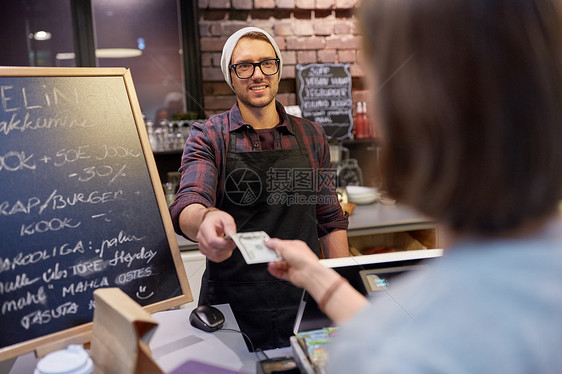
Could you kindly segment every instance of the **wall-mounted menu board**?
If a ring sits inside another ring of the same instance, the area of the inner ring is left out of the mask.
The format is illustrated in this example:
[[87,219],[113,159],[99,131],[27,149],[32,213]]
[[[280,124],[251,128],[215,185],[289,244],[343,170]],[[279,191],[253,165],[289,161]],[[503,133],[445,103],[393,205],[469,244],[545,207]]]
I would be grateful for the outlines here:
[[165,309],[191,301],[192,297],[143,122],[142,115],[129,71],[121,68],[0,68],[0,322],[0,360],[81,336],[88,336],[94,311],[93,290],[103,287],[118,287],[150,312]]
[[308,65],[296,65],[297,77],[297,96],[303,117],[322,125],[329,139],[340,140],[351,139],[353,123],[352,108],[352,79],[348,64],[310,64]]

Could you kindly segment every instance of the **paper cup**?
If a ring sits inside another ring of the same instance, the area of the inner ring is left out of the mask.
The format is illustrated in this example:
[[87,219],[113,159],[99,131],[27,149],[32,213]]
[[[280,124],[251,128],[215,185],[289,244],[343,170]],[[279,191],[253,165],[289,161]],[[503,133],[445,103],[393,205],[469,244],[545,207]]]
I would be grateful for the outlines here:
[[66,349],[53,352],[48,354],[38,362],[34,374],[90,374],[93,372],[94,366],[92,361],[85,349],[80,345],[70,345]]

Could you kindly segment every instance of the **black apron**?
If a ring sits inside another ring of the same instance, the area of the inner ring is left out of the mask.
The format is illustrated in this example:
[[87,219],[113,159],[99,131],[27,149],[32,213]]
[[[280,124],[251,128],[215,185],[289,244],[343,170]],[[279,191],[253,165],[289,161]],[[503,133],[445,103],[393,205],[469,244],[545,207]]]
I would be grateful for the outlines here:
[[[287,124],[296,136],[300,149],[246,152],[234,153],[235,135],[229,132],[230,138],[226,160],[225,195],[218,207],[234,217],[238,232],[265,231],[272,238],[304,240],[318,256],[319,246],[317,231],[316,205],[311,203],[314,192],[310,189],[299,189],[296,193],[292,179],[286,177],[297,169],[314,172],[299,130],[295,128],[290,119],[286,117]],[[207,260],[207,266],[202,281],[199,304],[229,304],[241,330],[249,336],[254,348],[269,349],[289,346],[298,306],[303,291],[290,283],[271,276],[267,270],[267,264],[247,265],[237,248],[230,258],[223,262],[217,263]],[[288,204],[282,200],[284,195],[287,199],[294,198],[298,193],[301,204]]]

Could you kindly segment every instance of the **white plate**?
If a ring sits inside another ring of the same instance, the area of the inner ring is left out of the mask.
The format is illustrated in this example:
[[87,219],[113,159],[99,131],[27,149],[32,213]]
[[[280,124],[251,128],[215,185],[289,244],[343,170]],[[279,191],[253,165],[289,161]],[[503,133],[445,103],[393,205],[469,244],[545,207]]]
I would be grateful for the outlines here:
[[348,201],[355,204],[360,205],[364,205],[373,203],[377,200],[378,196],[374,195],[376,196],[358,197],[348,197]]
[[377,195],[377,188],[372,187],[360,186],[347,186],[346,189],[348,195],[353,195],[358,196],[369,195],[369,196],[373,195]]
[[346,189],[348,197],[348,201],[357,204],[365,205],[366,204],[370,204],[374,202],[378,199],[379,195],[377,189],[372,187],[358,186],[347,186]]

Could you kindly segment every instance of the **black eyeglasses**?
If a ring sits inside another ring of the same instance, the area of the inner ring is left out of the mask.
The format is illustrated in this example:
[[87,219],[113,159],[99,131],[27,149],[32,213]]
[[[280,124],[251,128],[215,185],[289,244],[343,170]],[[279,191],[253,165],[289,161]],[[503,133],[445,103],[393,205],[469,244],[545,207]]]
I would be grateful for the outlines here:
[[256,66],[258,66],[263,74],[267,76],[273,75],[277,73],[279,69],[280,59],[268,59],[257,63],[248,62],[244,62],[235,64],[228,65],[230,69],[234,69],[236,76],[241,79],[247,79],[252,77],[255,71]]

